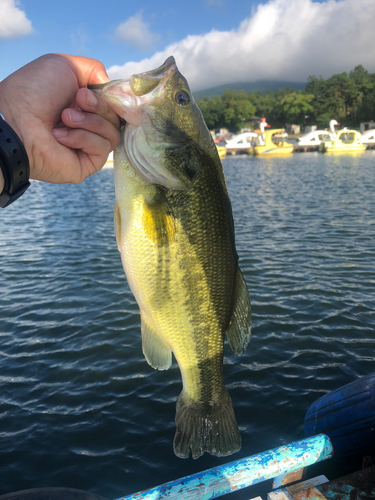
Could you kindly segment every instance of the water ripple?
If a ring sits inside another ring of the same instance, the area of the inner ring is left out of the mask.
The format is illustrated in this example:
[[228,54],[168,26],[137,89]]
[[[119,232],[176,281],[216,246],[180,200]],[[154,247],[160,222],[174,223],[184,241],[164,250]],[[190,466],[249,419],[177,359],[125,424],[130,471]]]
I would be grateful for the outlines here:
[[[229,461],[205,455],[197,461],[176,459],[172,451],[175,405],[182,386],[176,362],[167,372],[156,372],[147,365],[141,350],[139,310],[124,276],[113,232],[113,212],[114,190],[112,172],[108,168],[79,185],[54,186],[35,182],[25,196],[1,213],[0,250],[0,273],[3,285],[0,289],[0,432],[2,447],[0,458],[0,493],[41,486],[63,486],[90,490],[111,499]],[[233,207],[238,254],[252,300],[254,330],[250,345],[240,357],[235,357],[225,343],[224,379],[232,398],[243,441],[242,451],[232,458],[243,457],[303,437],[303,417],[310,404],[323,394],[374,370],[375,326],[375,198],[374,152],[367,152],[359,157],[331,157],[311,152],[284,158],[233,157],[223,161]]]

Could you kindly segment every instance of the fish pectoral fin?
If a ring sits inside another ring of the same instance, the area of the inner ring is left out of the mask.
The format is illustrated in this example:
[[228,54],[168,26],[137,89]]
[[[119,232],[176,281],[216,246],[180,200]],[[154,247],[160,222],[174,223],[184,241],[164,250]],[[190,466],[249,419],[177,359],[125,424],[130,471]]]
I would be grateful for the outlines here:
[[172,360],[172,351],[160,337],[155,330],[145,319],[141,312],[141,322],[142,344],[143,353],[149,365],[158,370],[167,370],[171,366]]
[[231,320],[228,328],[226,332],[229,344],[234,354],[239,355],[247,346],[249,342],[251,333],[251,307],[248,290],[241,271],[238,267],[235,282],[235,288],[234,307]]
[[119,252],[121,252],[121,213],[117,202],[116,200],[114,207],[114,225],[116,240]]
[[175,223],[173,213],[163,193],[156,191],[152,197],[146,198],[143,208],[142,218],[143,228],[150,240],[156,245],[160,247],[168,245],[172,243],[175,237]]

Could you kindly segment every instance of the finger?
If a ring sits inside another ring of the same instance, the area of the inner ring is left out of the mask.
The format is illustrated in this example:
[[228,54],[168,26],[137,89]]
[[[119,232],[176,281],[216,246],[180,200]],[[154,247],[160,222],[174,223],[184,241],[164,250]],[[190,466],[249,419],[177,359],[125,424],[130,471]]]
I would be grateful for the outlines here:
[[101,62],[94,59],[84,57],[80,56],[74,56],[66,54],[58,54],[67,60],[71,68],[75,74],[79,84],[79,87],[85,87],[89,84],[102,83],[108,82],[109,79],[104,66]]
[[[55,129],[53,132],[56,140],[61,144],[71,149],[76,150],[80,157],[81,158],[89,157],[90,161],[95,167],[96,170],[100,170],[107,160],[108,156],[112,149],[110,141],[89,131],[81,129]],[[80,154],[85,152],[85,155]]]
[[117,115],[109,105],[106,100],[96,95],[90,90],[86,88],[82,88],[77,92],[76,99],[76,103],[82,110],[97,114],[101,116],[112,123],[118,130],[121,124],[119,116]]
[[115,149],[120,140],[120,132],[111,122],[98,115],[99,114],[85,112],[77,109],[70,108],[63,111],[62,118],[63,123],[70,128],[75,129],[81,129],[84,131],[90,132],[97,136],[102,138],[110,142],[111,150]]

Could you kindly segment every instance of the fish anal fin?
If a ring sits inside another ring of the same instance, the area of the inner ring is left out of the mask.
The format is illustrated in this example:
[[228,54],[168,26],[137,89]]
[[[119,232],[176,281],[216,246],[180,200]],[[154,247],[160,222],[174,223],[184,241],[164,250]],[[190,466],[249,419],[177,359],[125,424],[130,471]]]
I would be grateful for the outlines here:
[[156,332],[154,328],[147,322],[142,314],[141,315],[142,348],[145,357],[150,366],[159,370],[167,370],[171,366],[172,360],[172,351],[165,343]]
[[240,450],[241,446],[241,439],[233,409],[231,399],[225,387],[220,402],[216,405],[204,405],[190,404],[185,400],[182,392],[178,399],[176,411],[176,432],[174,440],[174,453],[180,458],[188,458],[191,450],[192,458],[198,458],[205,452],[209,453],[218,457],[230,455]]
[[239,355],[247,346],[249,342],[251,333],[251,307],[248,290],[244,278],[240,269],[237,269],[235,284],[234,297],[234,306],[231,320],[226,332],[229,344],[234,354]]
[[118,249],[121,253],[121,214],[119,206],[116,200],[114,207],[114,225],[116,240],[118,248]]

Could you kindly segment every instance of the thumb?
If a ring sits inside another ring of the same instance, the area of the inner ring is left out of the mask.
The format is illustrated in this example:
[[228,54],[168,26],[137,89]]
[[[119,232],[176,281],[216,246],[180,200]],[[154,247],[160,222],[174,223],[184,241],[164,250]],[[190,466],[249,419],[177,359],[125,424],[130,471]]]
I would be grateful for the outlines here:
[[104,83],[109,81],[109,79],[104,66],[100,61],[93,59],[80,56],[74,56],[66,54],[58,54],[65,58],[68,62],[71,68],[75,74],[80,88],[85,87],[90,84]]

